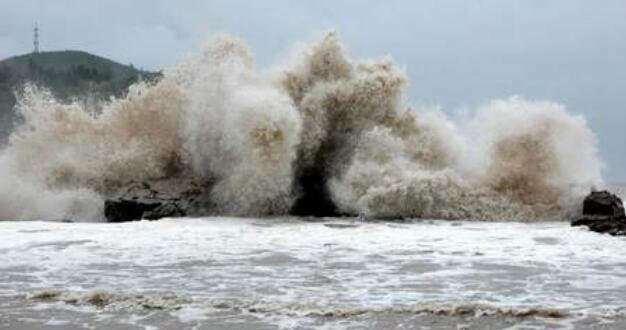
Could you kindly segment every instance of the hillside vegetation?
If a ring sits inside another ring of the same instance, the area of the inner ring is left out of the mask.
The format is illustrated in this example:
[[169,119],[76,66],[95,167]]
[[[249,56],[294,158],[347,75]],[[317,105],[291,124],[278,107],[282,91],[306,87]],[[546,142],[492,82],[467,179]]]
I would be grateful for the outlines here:
[[96,101],[108,99],[112,96],[121,97],[127,92],[129,86],[141,79],[149,81],[159,79],[160,73],[150,72],[136,69],[131,65],[123,65],[102,57],[79,51],[57,51],[28,54],[13,57],[0,61],[0,141],[8,135],[18,119],[15,113],[16,95],[28,81],[50,90],[56,98],[64,102],[77,101]]

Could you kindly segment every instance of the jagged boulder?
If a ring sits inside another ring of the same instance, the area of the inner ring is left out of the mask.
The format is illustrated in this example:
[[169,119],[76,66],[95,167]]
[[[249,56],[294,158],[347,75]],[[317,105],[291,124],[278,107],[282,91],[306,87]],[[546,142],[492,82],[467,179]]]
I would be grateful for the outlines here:
[[592,192],[585,200],[583,206],[583,215],[588,216],[607,216],[617,218],[623,218],[626,216],[622,200],[615,195],[607,191],[599,191],[597,192]]
[[606,233],[617,236],[626,235],[626,216],[622,200],[615,195],[607,191],[595,191],[585,198],[583,206],[583,217],[572,222],[572,226],[587,226],[591,231],[602,233]]
[[123,189],[114,197],[106,200],[104,210],[105,216],[108,222],[120,222],[135,221],[144,219],[149,220],[156,220],[169,217],[181,217],[194,214],[199,209],[198,205],[206,187],[195,183],[183,180],[176,181],[168,180],[162,180],[149,183],[145,182],[133,183]]

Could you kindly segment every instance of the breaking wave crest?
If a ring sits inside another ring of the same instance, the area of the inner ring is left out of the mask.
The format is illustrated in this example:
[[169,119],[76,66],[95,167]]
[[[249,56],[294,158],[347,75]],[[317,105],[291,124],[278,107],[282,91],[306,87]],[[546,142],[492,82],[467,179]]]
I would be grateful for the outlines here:
[[179,309],[183,306],[192,302],[190,299],[180,298],[174,295],[143,295],[139,294],[133,295],[110,292],[105,290],[93,290],[85,293],[67,292],[52,289],[48,289],[33,293],[27,297],[30,300],[38,302],[61,302],[74,305],[90,305],[99,308],[111,307],[121,309],[175,310]]
[[284,315],[294,317],[325,318],[349,318],[367,314],[426,314],[442,316],[470,316],[474,317],[499,316],[523,318],[536,317],[558,319],[568,317],[568,312],[557,309],[534,307],[518,307],[468,303],[430,303],[403,305],[389,305],[365,307],[351,306],[318,306],[314,304],[300,304],[261,302],[239,302],[226,300],[200,301],[195,301],[171,295],[133,295],[111,292],[104,290],[95,290],[83,293],[67,292],[55,290],[45,290],[28,295],[28,299],[37,302],[61,302],[73,305],[85,305],[100,308],[106,308],[136,310],[177,310],[192,305],[204,307],[207,313],[214,311],[226,311],[242,313]]
[[564,219],[576,213],[580,198],[593,186],[601,182],[601,164],[597,156],[595,137],[582,117],[568,114],[564,107],[556,103],[531,101],[516,96],[486,103],[461,120],[452,121],[440,111],[412,108],[406,101],[407,76],[389,57],[378,60],[357,61],[349,58],[336,33],[329,33],[320,41],[302,50],[294,64],[276,68],[266,74],[256,70],[253,57],[243,41],[229,36],[218,36],[199,53],[167,71],[161,81],[152,85],[141,83],[131,87],[127,97],[103,104],[101,113],[77,104],[61,104],[44,90],[28,84],[21,94],[17,109],[24,121],[13,133],[8,146],[0,153],[0,219],[56,219],[101,220],[103,199],[130,182],[175,177],[213,183],[208,191],[203,213],[245,216],[296,214],[325,215],[338,214],[355,215],[361,213],[378,218],[419,217],[455,219],[506,220]]

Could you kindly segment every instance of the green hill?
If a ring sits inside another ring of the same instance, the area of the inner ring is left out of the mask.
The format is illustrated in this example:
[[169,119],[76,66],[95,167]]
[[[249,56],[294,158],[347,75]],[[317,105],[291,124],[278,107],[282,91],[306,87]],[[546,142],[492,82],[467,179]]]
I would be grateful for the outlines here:
[[14,110],[14,106],[16,102],[15,93],[21,89],[25,83],[32,82],[50,90],[56,98],[65,102],[84,99],[99,100],[107,99],[112,96],[120,97],[125,95],[129,86],[141,79],[150,81],[160,79],[160,73],[150,72],[136,69],[131,65],[123,65],[102,57],[79,51],[56,51],[27,54],[13,57],[0,61],[0,141],[7,136],[17,119]]

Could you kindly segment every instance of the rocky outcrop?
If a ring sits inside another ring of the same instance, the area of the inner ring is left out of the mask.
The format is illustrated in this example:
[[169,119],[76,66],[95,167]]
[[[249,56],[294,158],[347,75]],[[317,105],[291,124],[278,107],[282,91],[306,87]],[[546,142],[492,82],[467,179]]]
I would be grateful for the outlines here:
[[206,190],[206,186],[185,180],[162,180],[153,182],[145,182],[133,183],[123,189],[114,197],[106,200],[104,210],[105,216],[108,222],[123,222],[140,220],[144,219],[149,220],[156,220],[169,217],[182,217],[196,214],[199,209],[200,201]]
[[587,226],[592,231],[602,233],[606,233],[617,236],[626,235],[626,216],[622,200],[615,195],[607,191],[599,191],[590,193],[586,198],[583,205],[583,217],[572,222],[572,226]]

